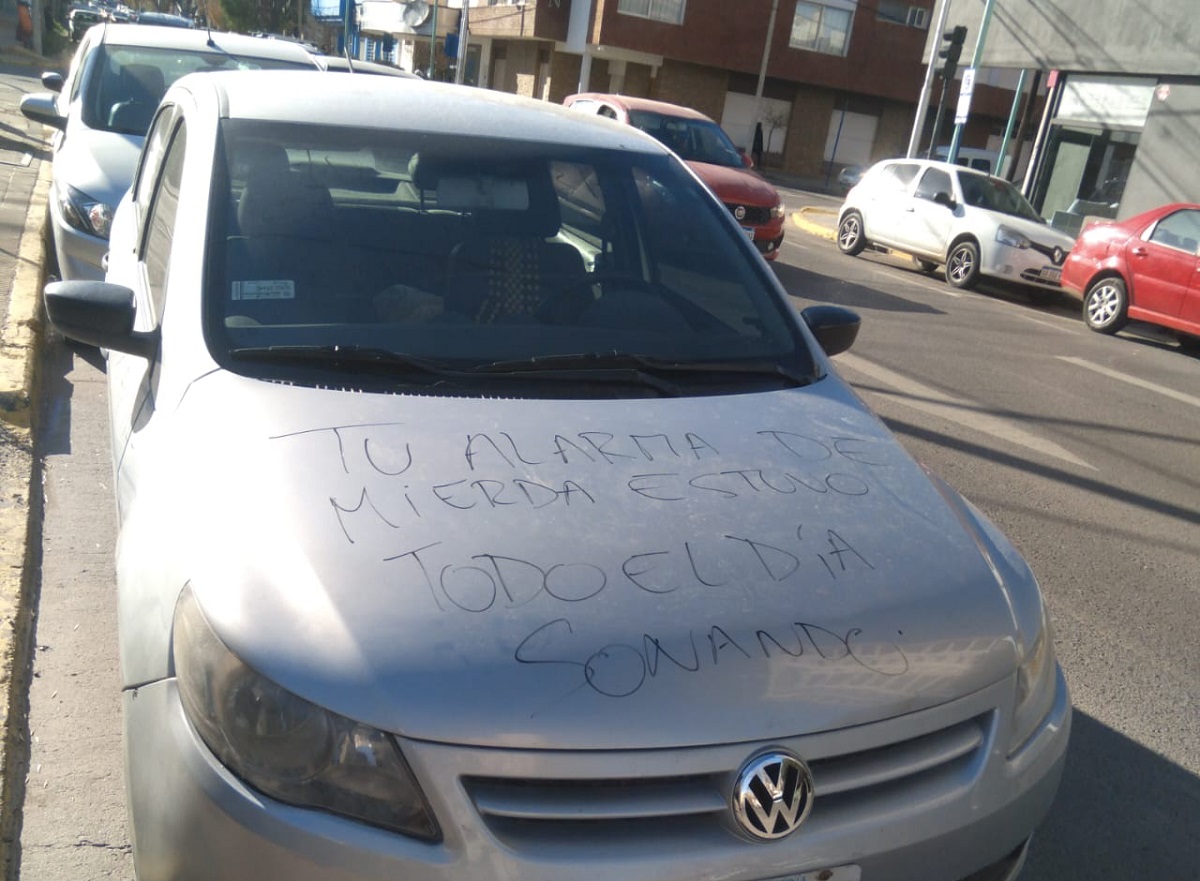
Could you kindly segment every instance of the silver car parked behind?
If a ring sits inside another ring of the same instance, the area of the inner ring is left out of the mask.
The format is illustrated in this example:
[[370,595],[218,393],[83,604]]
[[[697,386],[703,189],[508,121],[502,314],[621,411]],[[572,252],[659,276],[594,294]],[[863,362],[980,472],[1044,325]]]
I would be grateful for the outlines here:
[[727,209],[671,152],[647,135],[540,102],[405,78],[272,73],[187,76],[165,95],[132,189],[117,211],[107,282],[59,282],[46,289],[49,316],[65,335],[106,348],[120,533],[117,566],[128,785],[138,879],[441,881],[652,879],[660,881],[997,881],[1014,877],[1059,785],[1072,713],[1039,586],[1025,561],[983,514],[916,463],[830,366],[858,332],[857,315],[829,305],[794,313],[785,291]]
[[65,80],[57,73],[43,75],[43,84],[51,91],[24,96],[19,107],[27,117],[57,129],[53,145],[52,181],[49,196],[50,226],[61,279],[102,279],[113,212],[130,184],[148,125],[165,90],[176,80],[190,72],[227,69],[318,68],[307,52],[297,45],[238,35],[165,26],[103,23],[88,30],[76,50]]

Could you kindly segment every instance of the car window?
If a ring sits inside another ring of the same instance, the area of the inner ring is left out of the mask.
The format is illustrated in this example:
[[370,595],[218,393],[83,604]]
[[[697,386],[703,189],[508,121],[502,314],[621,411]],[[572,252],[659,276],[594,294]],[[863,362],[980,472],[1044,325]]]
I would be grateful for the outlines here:
[[215,356],[249,347],[298,345],[365,346],[466,365],[603,352],[677,361],[766,358],[810,366],[810,356],[773,278],[724,207],[669,155],[370,129],[364,130],[232,120],[222,122],[221,149],[213,190],[214,240],[206,292],[208,332]]
[[954,191],[949,174],[941,169],[931,167],[926,170],[919,183],[914,195],[918,198],[932,200],[936,194],[940,192],[953,196]]
[[738,168],[745,167],[736,147],[720,127],[711,121],[678,117],[649,111],[631,110],[629,114],[630,123],[663,143],[685,160]]
[[164,303],[175,225],[186,144],[186,130],[182,120],[174,130],[166,149],[162,165],[162,173],[155,187],[146,220],[145,242],[142,257],[145,267],[151,302],[156,322],[161,319]]
[[878,169],[878,173],[874,176],[873,185],[882,192],[889,193],[900,193],[906,191],[918,173],[920,166],[914,163],[890,163],[882,166]]
[[1043,222],[1041,218],[1024,197],[1012,184],[999,178],[977,173],[959,172],[958,176],[965,203],[971,206],[1023,218],[1037,222]]
[[1164,217],[1155,225],[1149,235],[1150,241],[1195,255],[1200,247],[1200,211],[1189,209],[1175,212]]
[[171,105],[162,109],[148,135],[139,158],[139,162],[131,189],[134,200],[138,208],[139,221],[146,215],[167,144],[179,115],[178,107]]
[[89,128],[141,136],[145,135],[158,104],[168,88],[176,81],[189,73],[214,70],[304,68],[309,65],[277,60],[241,56],[219,51],[204,52],[154,47],[103,44],[98,47],[91,71],[84,88],[82,118]]

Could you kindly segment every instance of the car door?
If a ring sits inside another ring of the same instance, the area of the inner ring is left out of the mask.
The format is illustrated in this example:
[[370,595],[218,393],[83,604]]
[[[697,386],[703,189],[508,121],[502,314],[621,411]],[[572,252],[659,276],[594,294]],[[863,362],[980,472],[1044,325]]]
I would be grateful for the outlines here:
[[[122,229],[115,230],[107,280],[133,289],[137,310],[137,331],[149,331],[159,326],[164,308],[171,249],[176,225],[187,135],[178,106],[166,105],[159,112],[148,134],[130,196],[131,204],[124,204],[118,213]],[[151,423],[155,412],[160,354],[152,359],[112,351],[108,359],[110,422],[117,474],[118,508],[123,517],[126,503],[136,488],[139,436]]]
[[[905,206],[903,222],[901,226],[901,247],[913,253],[939,260],[944,257],[956,216],[962,209],[957,206],[956,190],[950,172],[938,167],[928,167],[920,177],[910,199]],[[950,207],[946,199],[954,201],[956,207]],[[941,197],[947,197],[940,201],[934,201]]]
[[857,191],[857,197],[861,200],[859,208],[863,216],[865,233],[872,242],[888,245],[896,243],[903,230],[904,223],[907,216],[906,209],[911,199],[911,188],[921,168],[917,163],[900,161],[884,164],[865,180],[866,186]]
[[1146,230],[1140,238],[1131,239],[1126,246],[1126,262],[1129,269],[1131,309],[1136,312],[1144,309],[1149,316],[1181,317],[1196,289],[1197,251],[1200,246],[1200,210],[1183,209],[1166,215]]

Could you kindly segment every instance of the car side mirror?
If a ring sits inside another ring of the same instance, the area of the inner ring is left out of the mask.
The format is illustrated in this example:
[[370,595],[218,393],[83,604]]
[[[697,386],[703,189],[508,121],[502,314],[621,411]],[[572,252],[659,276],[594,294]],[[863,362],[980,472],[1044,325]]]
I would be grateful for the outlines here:
[[826,305],[818,305],[805,308],[801,313],[802,318],[826,354],[831,357],[850,349],[857,337],[861,324],[861,317],[853,311],[840,306]]
[[40,79],[42,86],[50,92],[61,93],[64,81],[63,77],[60,73],[52,71],[42,72]]
[[21,99],[19,107],[23,115],[32,120],[60,130],[65,130],[67,121],[66,117],[59,112],[55,95],[51,93],[33,93],[25,96]]
[[952,210],[957,206],[952,196],[948,193],[944,191],[940,191],[934,194],[933,199],[935,203]]
[[153,356],[159,341],[159,331],[140,332],[133,330],[136,313],[135,297],[132,290],[124,286],[98,281],[67,281],[48,284],[43,291],[47,314],[52,324],[66,337],[90,345],[149,358]]
[[738,152],[743,166],[747,168],[754,168],[754,163],[753,159],[743,148],[738,148]]

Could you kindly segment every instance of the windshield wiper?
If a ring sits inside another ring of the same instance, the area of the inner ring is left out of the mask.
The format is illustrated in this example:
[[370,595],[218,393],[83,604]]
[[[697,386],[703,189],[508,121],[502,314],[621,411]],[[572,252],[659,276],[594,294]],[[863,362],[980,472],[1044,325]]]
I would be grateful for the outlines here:
[[520,360],[500,361],[477,368],[482,372],[539,372],[573,368],[581,370],[632,369],[650,374],[695,374],[740,375],[782,378],[798,386],[809,385],[815,378],[774,360],[693,361],[683,362],[628,353],[612,352],[543,356]]
[[390,371],[398,367],[414,372],[439,376],[461,376],[466,374],[441,362],[383,348],[352,345],[272,345],[274,346],[243,347],[231,349],[229,354],[240,359],[263,361],[284,362],[302,364],[319,363],[325,366],[360,368],[364,366],[385,367]]

